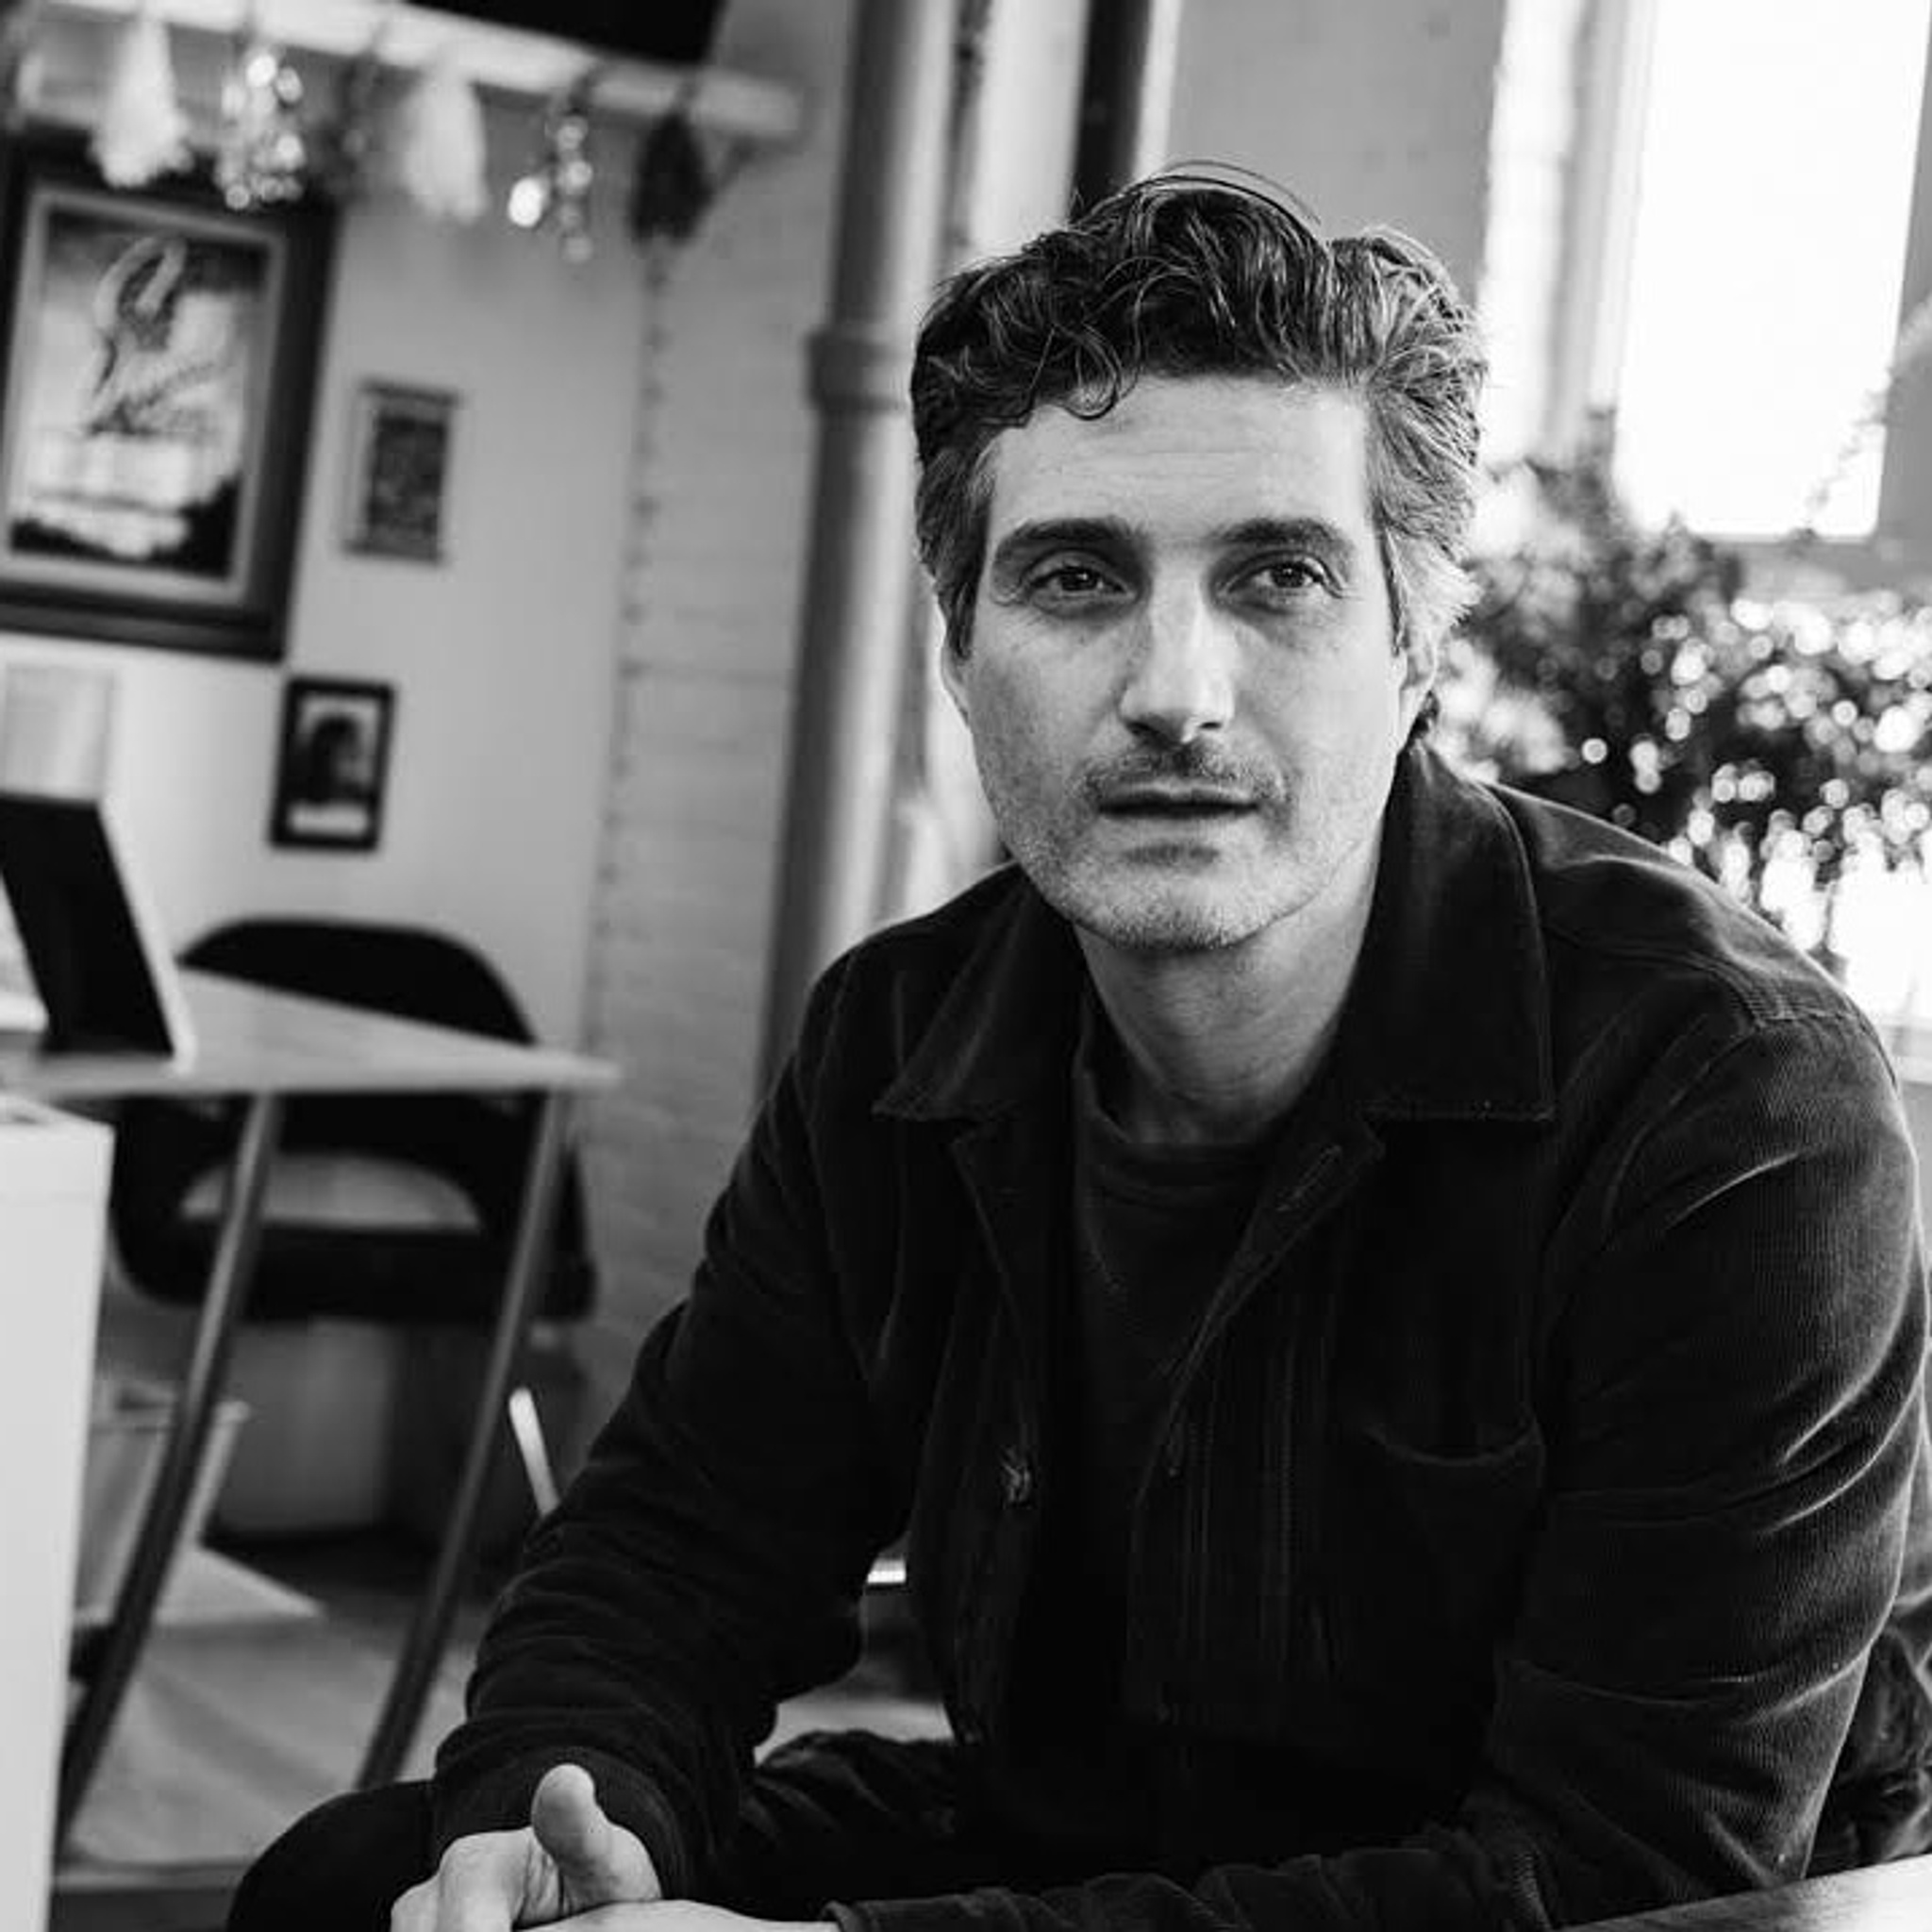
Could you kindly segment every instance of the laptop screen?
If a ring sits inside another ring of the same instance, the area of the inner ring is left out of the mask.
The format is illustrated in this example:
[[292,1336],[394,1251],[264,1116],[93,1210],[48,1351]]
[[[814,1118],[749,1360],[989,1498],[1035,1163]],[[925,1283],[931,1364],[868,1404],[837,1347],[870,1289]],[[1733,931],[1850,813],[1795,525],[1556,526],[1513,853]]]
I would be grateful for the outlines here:
[[98,801],[0,791],[0,875],[47,1024],[42,1044],[53,1052],[127,1051],[180,1058],[187,1050],[172,960],[158,944],[115,848],[109,826]]

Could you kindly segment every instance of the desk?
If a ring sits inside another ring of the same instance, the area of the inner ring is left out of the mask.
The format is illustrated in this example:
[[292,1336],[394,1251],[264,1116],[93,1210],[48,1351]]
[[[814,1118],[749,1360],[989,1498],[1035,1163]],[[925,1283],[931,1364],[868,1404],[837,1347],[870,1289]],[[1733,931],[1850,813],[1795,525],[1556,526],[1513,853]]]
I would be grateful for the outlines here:
[[29,1044],[0,1047],[0,1091],[61,1103],[146,1096],[241,1098],[247,1108],[215,1251],[160,1471],[111,1623],[84,1656],[86,1689],[66,1731],[57,1815],[62,1839],[77,1812],[152,1625],[226,1371],[259,1239],[264,1191],[286,1096],[332,1092],[479,1091],[532,1094],[540,1103],[539,1122],[476,1412],[446,1528],[358,1778],[365,1786],[393,1779],[410,1742],[468,1571],[499,1423],[537,1296],[573,1095],[616,1083],[616,1068],[587,1057],[476,1036],[190,972],[181,976],[198,1046],[184,1064],[121,1053],[44,1055]]
[[1753,1892],[1599,1922],[1577,1932],[1925,1932],[1932,1924],[1932,1856],[1803,1882],[1770,1891]]

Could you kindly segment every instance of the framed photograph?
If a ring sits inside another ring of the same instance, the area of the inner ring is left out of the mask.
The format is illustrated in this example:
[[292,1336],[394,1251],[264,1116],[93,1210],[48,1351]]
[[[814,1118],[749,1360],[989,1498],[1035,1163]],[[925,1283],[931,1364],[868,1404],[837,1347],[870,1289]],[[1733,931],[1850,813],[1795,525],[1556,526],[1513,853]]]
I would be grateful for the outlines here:
[[273,845],[366,851],[375,848],[380,833],[394,705],[394,687],[381,683],[299,677],[290,679],[285,688],[275,789],[269,835]]
[[433,562],[441,560],[445,545],[445,509],[457,395],[445,391],[374,381],[364,383],[357,393],[348,473],[345,543],[353,551],[377,556]]
[[229,210],[206,182],[186,177],[129,192],[103,187],[73,140],[0,139],[0,626],[268,660],[281,657],[332,233],[332,214],[321,204],[243,213]]

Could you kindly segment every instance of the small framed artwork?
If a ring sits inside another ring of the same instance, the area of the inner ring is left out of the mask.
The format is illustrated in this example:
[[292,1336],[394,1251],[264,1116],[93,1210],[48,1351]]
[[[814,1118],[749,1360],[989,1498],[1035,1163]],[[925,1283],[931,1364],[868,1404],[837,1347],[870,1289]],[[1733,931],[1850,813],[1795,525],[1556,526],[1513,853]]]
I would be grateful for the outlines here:
[[453,430],[458,396],[445,391],[373,381],[362,384],[357,394],[348,469],[345,540],[348,549],[369,555],[432,562],[442,559],[446,542],[446,512]]
[[290,679],[285,687],[275,791],[270,828],[270,842],[281,846],[366,851],[375,848],[380,834],[394,706],[394,687],[382,683],[301,677]]
[[86,162],[77,138],[35,135],[0,142],[0,626],[48,635],[191,650],[253,659],[280,658],[332,236],[332,213],[320,202],[244,214],[228,209],[205,177],[181,177],[135,192],[109,191]]

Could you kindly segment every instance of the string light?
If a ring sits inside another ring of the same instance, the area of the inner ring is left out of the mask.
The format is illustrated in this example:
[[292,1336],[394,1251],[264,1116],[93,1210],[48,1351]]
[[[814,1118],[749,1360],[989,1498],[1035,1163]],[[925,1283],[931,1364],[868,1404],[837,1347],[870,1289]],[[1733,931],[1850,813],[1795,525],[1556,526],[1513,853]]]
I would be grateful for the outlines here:
[[222,84],[220,131],[214,167],[216,184],[228,207],[241,210],[298,199],[306,190],[308,149],[300,116],[304,90],[301,77],[251,15],[250,25]]
[[597,72],[593,67],[546,106],[540,125],[538,156],[509,190],[505,212],[511,225],[529,232],[548,225],[555,226],[565,258],[574,262],[585,261],[591,255],[591,201],[596,172],[591,150],[589,103]]

